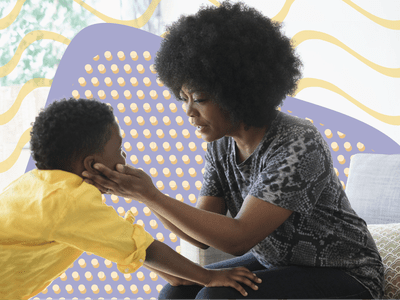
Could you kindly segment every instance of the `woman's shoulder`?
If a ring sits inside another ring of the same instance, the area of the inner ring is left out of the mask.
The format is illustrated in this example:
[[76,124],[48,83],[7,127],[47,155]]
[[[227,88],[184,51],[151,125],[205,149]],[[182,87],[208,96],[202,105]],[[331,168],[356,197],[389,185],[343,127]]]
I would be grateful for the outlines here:
[[322,136],[317,128],[313,124],[311,120],[306,119],[302,119],[298,117],[281,112],[280,112],[278,116],[275,121],[271,124],[270,133],[269,131],[270,138],[274,138],[275,140],[287,143],[289,141],[297,141],[303,139],[309,139],[323,141]]
[[292,154],[298,156],[313,152],[314,150],[318,150],[324,157],[330,156],[330,150],[325,140],[317,128],[309,120],[305,120],[294,116],[283,113],[280,113],[277,118],[271,126],[270,131],[264,140],[264,143],[260,149],[260,155],[265,158],[270,158],[271,156]]
[[298,132],[296,133],[307,132],[318,132],[318,130],[313,124],[312,120],[308,119],[303,119],[296,116],[291,115],[281,112],[279,114],[279,121],[277,125],[280,130],[285,132],[288,133],[293,133]]

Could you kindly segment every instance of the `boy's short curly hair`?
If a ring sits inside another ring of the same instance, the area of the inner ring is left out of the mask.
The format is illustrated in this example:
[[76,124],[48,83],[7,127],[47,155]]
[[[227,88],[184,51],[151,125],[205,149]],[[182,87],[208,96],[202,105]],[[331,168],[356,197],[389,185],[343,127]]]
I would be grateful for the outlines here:
[[111,138],[111,127],[115,120],[112,107],[95,100],[69,98],[56,101],[49,105],[46,109],[42,110],[36,118],[32,128],[30,145],[32,158],[36,161],[36,167],[43,170],[58,169],[66,171],[71,171],[72,164],[79,160],[89,155],[102,152],[106,143]]
[[233,122],[242,122],[249,126],[263,127],[286,96],[295,93],[297,82],[301,76],[302,63],[295,53],[290,40],[280,31],[281,25],[242,3],[232,4],[228,1],[224,1],[219,7],[202,7],[195,15],[187,16],[181,16],[179,20],[167,28],[167,33],[155,58],[155,65],[159,78],[172,92],[179,100],[179,93],[183,85],[191,90],[205,92],[224,110],[228,112]]

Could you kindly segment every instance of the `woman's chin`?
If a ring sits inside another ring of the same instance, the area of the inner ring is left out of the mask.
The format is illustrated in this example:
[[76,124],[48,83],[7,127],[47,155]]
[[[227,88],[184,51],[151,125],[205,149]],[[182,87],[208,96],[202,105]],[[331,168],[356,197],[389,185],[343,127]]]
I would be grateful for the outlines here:
[[223,137],[225,135],[216,135],[206,134],[202,134],[201,136],[204,141],[208,143],[211,142],[215,141]]

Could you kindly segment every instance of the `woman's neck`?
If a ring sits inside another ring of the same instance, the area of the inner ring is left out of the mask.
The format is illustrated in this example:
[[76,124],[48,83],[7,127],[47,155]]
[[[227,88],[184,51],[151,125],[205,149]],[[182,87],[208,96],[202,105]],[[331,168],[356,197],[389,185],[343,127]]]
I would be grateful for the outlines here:
[[253,127],[248,128],[247,129],[245,125],[241,125],[232,137],[235,140],[237,149],[237,163],[240,163],[247,159],[256,149],[259,144],[264,136],[269,126],[266,126],[261,128]]

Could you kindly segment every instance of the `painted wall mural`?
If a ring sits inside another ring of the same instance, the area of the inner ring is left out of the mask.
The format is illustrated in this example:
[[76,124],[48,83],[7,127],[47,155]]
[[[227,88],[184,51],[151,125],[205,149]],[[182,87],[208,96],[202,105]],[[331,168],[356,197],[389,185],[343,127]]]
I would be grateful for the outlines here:
[[[183,109],[158,80],[152,64],[166,25],[177,19],[180,14],[194,13],[202,5],[220,5],[217,0],[201,1],[160,0],[118,1],[111,5],[106,1],[57,0],[19,0],[0,3],[0,190],[26,171],[34,168],[34,162],[29,157],[29,139],[30,125],[38,111],[56,99],[64,97],[79,97],[94,98],[112,104],[125,138],[123,145],[128,155],[127,162],[148,172],[159,189],[180,201],[195,205],[198,191],[201,186],[204,150],[206,145],[191,127]],[[285,33],[290,36],[304,64],[304,75],[295,94],[284,102],[282,111],[308,119],[316,125],[332,148],[337,173],[345,187],[351,156],[358,152],[400,153],[400,101],[397,88],[400,83],[400,4],[396,1],[353,1],[283,0],[273,1],[249,0],[244,2],[259,9],[266,15],[284,24]],[[128,276],[118,272],[114,263],[86,252],[65,273],[34,299],[141,299],[156,298],[165,281],[144,268]],[[121,215],[131,209],[139,223],[157,239],[180,251],[179,239],[168,231],[143,203],[107,194],[103,200]]]

